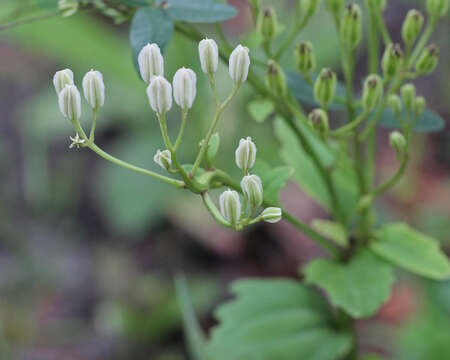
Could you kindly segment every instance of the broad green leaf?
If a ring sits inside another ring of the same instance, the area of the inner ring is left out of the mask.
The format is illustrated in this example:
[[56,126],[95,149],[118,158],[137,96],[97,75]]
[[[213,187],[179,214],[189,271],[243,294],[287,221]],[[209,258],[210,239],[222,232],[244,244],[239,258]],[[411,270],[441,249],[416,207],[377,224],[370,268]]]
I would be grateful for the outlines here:
[[132,20],[130,30],[130,42],[132,47],[135,66],[138,68],[137,63],[137,58],[142,48],[149,43],[157,43],[163,52],[173,36],[174,26],[169,17],[159,8],[143,7],[137,11]]
[[275,107],[272,101],[268,99],[259,99],[251,101],[246,108],[254,120],[260,123],[265,121],[264,120],[273,113]]
[[279,194],[280,190],[284,187],[287,181],[293,173],[293,168],[285,166],[273,168],[268,164],[258,159],[252,171],[259,176],[263,184],[264,198],[265,201],[272,205],[277,205],[279,202]]
[[314,219],[311,224],[312,228],[314,229],[322,235],[334,241],[339,245],[346,247],[348,246],[348,234],[346,228],[341,224],[336,222],[318,219]]
[[[110,0],[114,2],[132,6],[149,6],[154,1],[152,0]],[[92,3],[92,0],[91,1]]]
[[[294,96],[298,99],[308,104],[313,105],[319,105],[314,98],[314,94],[313,89],[304,78],[302,75],[294,71],[287,71],[286,73],[288,85]],[[345,98],[346,94],[346,89],[344,84],[338,82],[335,95]],[[329,105],[330,110],[336,110],[345,109],[345,105],[335,102]],[[317,78],[316,74],[312,75],[313,81]]]
[[[424,112],[418,120],[414,128],[414,131],[423,133],[430,132],[440,131],[445,127],[445,123],[443,119],[436,113],[428,109],[424,111]],[[402,129],[396,118],[394,114],[390,109],[386,109],[383,115],[380,119],[379,124],[380,125],[387,128],[391,128]],[[401,118],[405,118],[405,111]]]
[[450,262],[447,256],[440,250],[438,241],[424,234],[418,232],[411,228],[406,223],[391,223],[382,227],[377,234],[376,238],[371,245],[371,249],[377,254],[387,260],[407,270],[419,275],[439,280],[450,279]]
[[380,259],[369,251],[365,250],[355,255],[349,262],[344,264],[331,260],[324,260],[322,259],[314,261],[305,267],[304,271],[305,279],[308,284],[316,285],[325,290],[329,297],[332,304],[342,309],[355,318],[367,317],[373,315],[383,303],[387,301],[389,297],[391,287],[394,281],[393,269],[391,265]]
[[334,325],[332,315],[327,304],[321,296],[312,290],[305,287],[293,280],[271,279],[249,279],[236,282],[232,285],[232,291],[236,298],[218,308],[215,315],[220,324],[212,329],[212,335],[207,347],[209,359],[214,360],[296,360],[300,359],[317,360],[338,360],[349,351],[352,343],[351,335],[346,332],[338,331]]
[[156,0],[155,5],[160,5],[168,15],[171,18],[175,20],[196,23],[212,23],[227,20],[237,15],[236,9],[231,5],[213,0]]

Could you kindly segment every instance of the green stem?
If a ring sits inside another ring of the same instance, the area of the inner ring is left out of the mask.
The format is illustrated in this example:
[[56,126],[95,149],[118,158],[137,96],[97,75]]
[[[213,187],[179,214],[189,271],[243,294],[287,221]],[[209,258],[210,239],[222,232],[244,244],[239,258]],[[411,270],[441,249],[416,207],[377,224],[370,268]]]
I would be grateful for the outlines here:
[[220,224],[228,228],[232,228],[232,225],[225,219],[223,217],[210,197],[208,192],[205,192],[201,194],[203,202],[204,202],[205,206],[216,221]]
[[368,110],[364,110],[364,112],[358,116],[355,120],[335,130],[330,133],[331,136],[335,136],[337,137],[344,136],[348,133],[353,130],[357,127],[366,119],[369,114]]
[[428,41],[431,36],[437,21],[437,18],[433,17],[428,23],[426,28],[418,42],[407,63],[408,68],[413,65],[418,56],[420,55],[426,45]]
[[57,12],[54,12],[43,14],[33,17],[14,21],[4,24],[0,24],[0,31],[1,31],[18,26],[19,26],[35,22],[42,20],[47,19],[61,15],[60,11],[55,11]]
[[310,16],[305,16],[301,22],[294,25],[290,33],[287,38],[283,41],[279,48],[275,53],[273,57],[274,61],[278,61],[287,49],[307,24],[310,18]]
[[181,124],[180,128],[179,133],[175,142],[174,147],[174,151],[176,152],[179,147],[180,144],[183,136],[186,124],[187,117],[188,113],[188,109],[183,109],[182,112]]
[[213,74],[209,73],[208,72],[208,76],[211,90],[212,90],[214,100],[217,108],[220,106],[220,101],[218,97]]
[[376,188],[373,192],[374,197],[376,197],[380,195],[388,190],[397,184],[403,176],[407,167],[408,162],[408,158],[409,158],[407,154],[405,154],[397,171],[388,181]]
[[382,35],[385,46],[386,46],[392,42],[389,32],[387,28],[383,17],[381,11],[374,11],[374,12],[370,14],[373,15],[374,19],[373,20],[375,21],[378,28]]
[[97,119],[98,108],[94,108],[93,111],[93,121],[91,127],[89,138],[90,141],[93,142],[95,141],[95,134]]

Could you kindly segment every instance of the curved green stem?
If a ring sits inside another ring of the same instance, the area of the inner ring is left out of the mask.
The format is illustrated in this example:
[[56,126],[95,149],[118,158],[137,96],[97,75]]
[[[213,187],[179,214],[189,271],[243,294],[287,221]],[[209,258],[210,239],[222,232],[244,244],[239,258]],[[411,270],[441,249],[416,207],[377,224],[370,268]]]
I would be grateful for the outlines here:
[[367,117],[369,115],[369,111],[365,110],[364,111],[364,112],[358,116],[355,120],[335,130],[330,132],[330,135],[333,136],[338,137],[347,135],[350,132],[359,126]]
[[388,181],[376,188],[373,192],[374,197],[378,196],[385,192],[397,184],[403,176],[407,167],[408,161],[409,158],[407,154],[405,154],[397,171]]
[[205,192],[201,194],[202,199],[205,206],[210,213],[217,222],[222,225],[228,228],[232,228],[232,225],[225,219],[223,217],[210,197],[208,192]]
[[437,22],[437,18],[432,18],[428,23],[426,28],[418,42],[407,63],[408,68],[413,65],[418,56],[419,56],[426,45],[432,33]]

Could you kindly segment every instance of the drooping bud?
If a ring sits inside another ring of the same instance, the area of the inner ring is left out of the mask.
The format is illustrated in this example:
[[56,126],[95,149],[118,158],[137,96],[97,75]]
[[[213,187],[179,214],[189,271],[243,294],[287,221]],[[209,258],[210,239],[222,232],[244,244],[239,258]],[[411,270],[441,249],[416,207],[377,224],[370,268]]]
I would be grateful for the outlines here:
[[105,88],[102,74],[98,71],[90,70],[84,77],[82,82],[84,95],[90,106],[94,109],[98,109],[99,107],[104,105],[105,95]]
[[416,94],[415,87],[413,84],[406,84],[404,85],[403,85],[400,91],[403,102],[405,107],[408,111],[412,111],[413,109]]
[[341,40],[345,43],[352,49],[356,47],[360,43],[362,35],[362,20],[361,11],[360,7],[356,4],[349,4],[345,6],[344,16],[341,22],[340,33]]
[[240,184],[242,189],[243,193],[251,207],[251,209],[255,209],[260,206],[263,202],[263,188],[261,180],[257,175],[248,175],[244,176]]
[[241,205],[240,201],[239,194],[235,191],[228,189],[221,194],[219,199],[220,211],[222,215],[227,221],[233,225],[235,225],[239,222],[241,214]]
[[233,51],[230,56],[229,61],[229,72],[230,76],[235,84],[238,84],[246,81],[248,75],[250,63],[249,50],[248,48],[241,45],[238,45]]
[[303,13],[305,17],[312,17],[317,11],[320,1],[318,0],[299,0],[299,4]]
[[162,76],[156,76],[152,78],[152,79],[147,89],[147,93],[149,100],[151,106],[154,111],[161,115],[166,113],[171,108],[172,104],[172,88],[169,82]]
[[59,94],[58,98],[59,106],[60,110],[64,117],[72,121],[77,120],[81,118],[81,97],[79,91],[75,85],[66,85],[63,90]]
[[153,159],[156,163],[164,169],[169,170],[171,166],[172,163],[171,154],[169,150],[165,150],[161,151],[158,149]]
[[159,46],[155,43],[149,43],[141,50],[138,56],[138,61],[140,72],[142,78],[146,83],[150,83],[152,78],[155,76],[163,76],[164,72],[164,61]]
[[176,71],[173,80],[173,93],[176,104],[180,106],[184,110],[191,108],[196,96],[196,76],[195,72],[191,69],[185,68],[184,67]]
[[344,5],[345,0],[326,0],[325,3],[327,10],[335,16],[341,16]]
[[212,39],[204,39],[199,42],[198,48],[202,71],[211,75],[217,71],[219,58],[218,57],[218,47],[216,42]]
[[378,11],[382,11],[385,9],[386,5],[386,0],[369,0],[368,3],[370,9],[373,10]]
[[408,13],[402,27],[402,37],[405,44],[409,49],[413,45],[419,35],[423,25],[424,18],[421,12],[415,9],[411,9]]
[[427,0],[427,10],[431,17],[436,18],[442,17],[443,16],[447,13],[449,6],[450,0]]
[[269,60],[267,70],[265,75],[265,79],[266,85],[269,91],[277,96],[284,96],[286,93],[286,78],[283,70],[274,60]]
[[57,72],[55,74],[53,78],[53,83],[57,94],[58,94],[63,90],[66,85],[74,85],[73,77],[73,73],[72,70],[68,69],[64,69]]
[[426,101],[424,97],[420,96],[418,97],[416,97],[414,101],[414,111],[416,118],[418,118],[422,115],[425,110],[426,106]]
[[259,12],[257,23],[257,28],[264,41],[269,41],[273,39],[276,35],[277,23],[276,14],[273,8],[267,8]]
[[331,69],[325,68],[320,73],[317,79],[314,86],[314,95],[316,100],[322,107],[326,109],[331,102],[333,101],[337,84],[337,78],[335,73]]
[[257,149],[250,136],[245,139],[241,139],[235,153],[235,161],[237,166],[242,170],[244,174],[247,174],[248,172],[253,166],[255,162]]
[[310,126],[316,130],[321,136],[325,136],[328,133],[329,129],[328,115],[327,115],[326,111],[325,111],[321,109],[315,109],[309,114],[308,118]]
[[79,7],[79,1],[77,0],[58,0],[58,9],[61,13],[63,17],[68,17],[76,13]]
[[275,207],[271,207],[267,208],[262,212],[261,217],[264,221],[271,223],[275,223],[280,221],[282,218],[282,213],[281,208]]
[[391,145],[396,151],[398,159],[401,159],[404,155],[407,149],[407,142],[404,136],[398,131],[394,131],[389,135],[389,140]]
[[386,79],[390,79],[394,77],[399,69],[403,61],[403,52],[399,44],[390,43],[386,49],[383,55],[382,62],[382,67],[384,76]]
[[381,78],[377,74],[372,74],[366,78],[364,85],[363,96],[362,100],[365,110],[371,111],[377,106],[381,99],[383,94],[383,83]]
[[296,48],[295,54],[297,59],[297,69],[300,73],[304,74],[308,74],[315,69],[316,64],[314,52],[312,44],[309,42],[301,42]]
[[439,48],[435,45],[431,45],[424,49],[422,54],[419,58],[416,64],[415,68],[418,74],[429,74],[433,72],[437,66],[439,59]]
[[387,98],[388,105],[396,117],[399,117],[401,113],[402,109],[402,102],[400,98],[397,94],[392,94]]

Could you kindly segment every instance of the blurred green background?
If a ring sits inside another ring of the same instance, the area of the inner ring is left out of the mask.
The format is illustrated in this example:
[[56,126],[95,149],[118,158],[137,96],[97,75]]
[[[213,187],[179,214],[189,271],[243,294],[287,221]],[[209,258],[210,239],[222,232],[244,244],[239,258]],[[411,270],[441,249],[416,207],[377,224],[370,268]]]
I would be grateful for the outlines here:
[[[134,70],[128,36],[129,23],[115,25],[109,18],[94,13],[80,14],[67,18],[56,17],[0,32],[0,269],[0,359],[73,359],[168,360],[185,359],[180,317],[172,281],[174,272],[185,271],[204,330],[215,324],[210,310],[226,296],[226,285],[233,279],[244,276],[295,276],[297,266],[323,254],[312,242],[283,222],[274,226],[257,225],[240,234],[222,229],[211,220],[198,197],[105,162],[86,149],[69,150],[69,136],[74,136],[72,126],[59,114],[52,78],[55,71],[70,67],[79,85],[85,72],[93,68],[103,73],[106,86],[106,103],[99,115],[96,142],[114,156],[159,172],[152,159],[155,151],[163,146],[156,120],[149,107],[144,84]],[[425,360],[450,358],[450,282],[434,283],[400,273],[392,297],[374,318],[357,322],[362,352],[376,352],[389,359]],[[444,249],[450,250],[450,130],[448,126],[442,133],[414,136],[413,159],[405,180],[379,203],[381,216],[407,221],[442,241]],[[217,161],[235,175],[234,150],[240,138],[251,135],[258,146],[258,155],[272,165],[280,163],[271,121],[258,125],[248,114],[246,105],[253,97],[250,87],[244,87],[220,123],[221,145]],[[165,55],[166,75],[170,80],[179,66],[191,67],[198,73],[198,97],[191,113],[180,155],[182,161],[190,163],[214,109],[206,79],[201,73],[195,44],[176,34]],[[448,15],[439,25],[433,39],[441,48],[441,62],[436,73],[416,82],[419,94],[426,96],[430,108],[439,113],[447,122],[450,117],[450,48],[448,39],[450,20]],[[301,36],[315,44],[319,65],[339,69],[339,51],[331,19],[323,9]],[[281,194],[286,206],[307,221],[325,214],[292,183]],[[223,24],[224,32],[235,45],[245,37],[252,25],[248,5],[244,0],[230,1],[239,9],[238,17]],[[386,20],[394,40],[400,40],[400,27],[407,10],[415,5],[422,8],[421,1],[391,1],[386,12]],[[386,178],[396,167],[395,157],[387,144],[387,130],[379,134],[379,178]],[[0,23],[6,23],[18,16],[22,0],[2,0],[0,4]],[[277,6],[282,20],[290,21],[294,1],[264,1]],[[223,98],[231,88],[226,67],[222,64],[218,74],[219,92]],[[179,126],[179,110],[172,110],[167,121],[173,134]],[[361,48],[357,71],[361,79],[366,73],[366,53]],[[83,105],[83,124],[91,122],[89,108]],[[214,28],[199,26],[201,30],[214,38]],[[286,55],[284,66],[292,68],[294,58]]]

